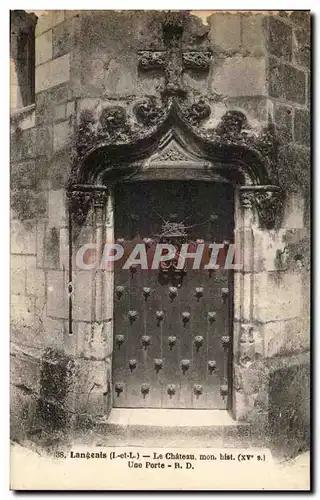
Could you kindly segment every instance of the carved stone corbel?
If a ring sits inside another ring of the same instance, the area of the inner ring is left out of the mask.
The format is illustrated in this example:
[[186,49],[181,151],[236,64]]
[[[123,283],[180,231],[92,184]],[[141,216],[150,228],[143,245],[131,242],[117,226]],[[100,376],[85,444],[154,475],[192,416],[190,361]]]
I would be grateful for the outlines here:
[[272,191],[256,192],[254,199],[255,206],[257,210],[259,218],[260,226],[268,229],[272,229],[275,225],[276,220],[281,213],[283,193],[279,190],[280,191]]
[[251,186],[243,186],[240,190],[240,202],[242,209],[251,209],[254,207],[257,211],[259,219],[259,223],[260,227],[268,229],[274,228],[277,220],[281,216],[284,194],[278,186],[269,185],[255,185]]
[[80,227],[85,221],[91,206],[103,208],[106,204],[107,201],[108,191],[106,186],[84,185],[76,186],[71,186],[67,192],[69,203],[69,210],[71,218],[71,224]]

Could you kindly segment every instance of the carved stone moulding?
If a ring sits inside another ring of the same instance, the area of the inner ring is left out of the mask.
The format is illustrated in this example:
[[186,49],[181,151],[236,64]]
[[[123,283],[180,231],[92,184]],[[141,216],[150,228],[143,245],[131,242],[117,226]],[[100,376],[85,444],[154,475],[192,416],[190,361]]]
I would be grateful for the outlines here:
[[208,51],[183,51],[182,56],[183,64],[186,69],[201,70],[209,70],[211,61],[212,53]]
[[108,187],[101,185],[84,185],[73,185],[68,187],[67,194],[69,205],[69,211],[71,218],[71,222],[76,224],[77,226],[81,226],[84,222],[91,207],[102,208],[106,205],[108,194]]
[[282,214],[283,203],[284,197],[284,193],[279,186],[273,185],[252,185],[248,186],[240,186],[240,202],[243,209],[251,209],[254,207],[257,211],[259,219],[259,223],[262,228],[269,229],[273,229],[280,218]]

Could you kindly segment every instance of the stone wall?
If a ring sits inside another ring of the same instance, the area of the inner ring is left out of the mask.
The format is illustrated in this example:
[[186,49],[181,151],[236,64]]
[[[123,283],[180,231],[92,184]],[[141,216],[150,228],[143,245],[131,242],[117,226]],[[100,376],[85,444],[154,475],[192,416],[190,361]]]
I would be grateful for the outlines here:
[[[91,310],[87,298],[88,283],[76,277],[74,333],[71,337],[68,332],[68,229],[66,189],[71,169],[70,155],[76,119],[83,110],[96,110],[106,103],[119,103],[128,107],[136,97],[158,95],[164,78],[162,72],[141,73],[138,68],[138,50],[162,47],[159,12],[64,11],[39,12],[36,30],[36,106],[13,112],[11,120],[11,316],[13,435],[17,436],[51,419],[44,410],[49,395],[45,389],[48,363],[64,367],[65,393],[49,402],[50,406],[64,409],[64,423],[74,415],[101,416],[107,413],[111,406],[110,383],[112,340],[92,322]],[[210,71],[204,74],[184,70],[183,80],[190,92],[205,95],[215,110],[205,127],[214,126],[226,111],[235,109],[244,112],[253,128],[258,132],[271,120],[276,123],[280,140],[279,173],[288,195],[283,226],[278,230],[268,231],[253,227],[250,234],[254,250],[252,320],[261,346],[257,362],[285,357],[288,362],[309,347],[309,306],[308,221],[309,137],[309,48],[310,42],[309,13],[213,13],[204,24],[200,13],[191,17],[183,43],[187,46],[200,45],[207,36],[213,53]],[[259,394],[254,394],[239,407],[238,418],[259,415]],[[248,374],[239,374],[238,398],[244,398],[243,389]],[[270,372],[270,363],[263,362],[263,373]],[[110,348],[96,347],[105,341]],[[268,398],[262,398],[264,406],[268,406]],[[22,429],[21,418],[26,422]]]

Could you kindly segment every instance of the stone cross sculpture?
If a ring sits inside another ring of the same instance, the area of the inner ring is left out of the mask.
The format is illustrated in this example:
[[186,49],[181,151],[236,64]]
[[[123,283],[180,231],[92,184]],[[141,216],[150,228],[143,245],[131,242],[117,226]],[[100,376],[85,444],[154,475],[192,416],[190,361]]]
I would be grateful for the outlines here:
[[164,71],[165,77],[165,84],[163,92],[163,96],[185,96],[186,92],[182,82],[182,75],[185,69],[192,69],[200,71],[208,70],[210,66],[211,52],[203,50],[182,50],[182,35],[184,30],[185,18],[181,12],[168,12],[162,22],[163,36],[165,50],[147,50],[139,51],[139,68],[146,71],[151,70],[160,70]]

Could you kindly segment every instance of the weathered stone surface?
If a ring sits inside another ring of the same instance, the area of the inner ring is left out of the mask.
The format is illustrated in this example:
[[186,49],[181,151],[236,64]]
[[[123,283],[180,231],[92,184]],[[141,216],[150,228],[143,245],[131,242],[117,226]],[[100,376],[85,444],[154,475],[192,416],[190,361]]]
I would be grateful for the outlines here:
[[40,92],[55,86],[63,83],[69,81],[69,75],[70,67],[69,54],[67,54],[58,58],[47,62],[36,68],[36,92]]
[[101,360],[101,361],[78,358],[74,358],[74,366],[73,373],[74,377],[71,384],[70,389],[71,392],[79,392],[88,394],[93,387],[95,385],[107,391],[108,387],[107,386],[109,381],[107,377],[107,360]]
[[292,60],[292,27],[278,18],[274,16],[268,16],[268,39],[267,46],[268,50],[271,54],[283,59],[289,62]]
[[271,322],[265,324],[261,327],[265,342],[265,357],[269,358],[275,356],[286,356],[303,352],[308,349],[310,341],[310,333],[308,329],[304,328],[299,318],[291,319],[290,320]]
[[66,54],[70,51],[71,47],[71,38],[70,23],[66,22],[60,24],[53,29],[52,41],[53,47],[53,58],[59,57]]
[[35,109],[34,105],[30,105],[29,107],[23,109],[23,111],[18,111],[13,115],[11,115],[11,129],[13,133],[15,129],[19,128],[20,131],[25,130],[27,130],[34,127],[36,123],[35,114]]
[[273,58],[269,58],[269,67],[268,71],[269,91],[270,96],[278,98],[283,98],[289,101],[305,104],[306,100],[306,74],[302,71],[290,65],[280,63]]
[[32,158],[35,156],[36,142],[36,135],[37,133],[36,128],[31,128],[20,132],[18,128],[15,133],[11,134],[10,143],[11,141],[11,160],[14,162],[18,162]]
[[36,264],[36,256],[26,256],[26,291],[28,295],[34,295],[39,297],[44,296],[45,292],[45,274],[43,270],[37,269]]
[[241,16],[242,38],[242,50],[246,53],[248,53],[255,56],[260,55],[265,53],[266,47],[266,17],[261,14],[256,14],[252,15],[249,13]]
[[32,395],[23,387],[18,387],[10,383],[10,438],[18,441],[25,439],[27,429],[31,427],[36,408],[36,401]]
[[11,298],[10,305],[11,306],[10,313],[11,320],[12,324],[15,328],[24,326],[29,327],[34,327],[34,298],[24,296],[20,295],[11,294]]
[[92,287],[93,283],[92,274],[90,271],[81,271],[76,274],[73,280],[74,288],[73,308],[74,314],[74,319],[82,321],[92,321],[92,295],[93,291]]
[[283,253],[285,248],[285,242],[283,238],[284,232],[281,230],[271,234],[256,228],[253,233],[253,243],[254,247],[253,264],[253,272],[274,271],[279,269],[278,253]]
[[310,360],[308,354],[271,361],[270,365],[269,388],[269,427],[271,435],[273,436],[277,446],[281,446],[283,450],[292,456],[309,447],[310,427]]
[[299,28],[308,31],[310,30],[311,12],[307,10],[293,10],[289,15],[290,20],[294,22]]
[[269,103],[267,97],[261,96],[240,96],[238,97],[233,97],[225,99],[228,109],[233,110],[240,110],[247,116],[249,121],[254,123],[258,128],[262,126],[262,124],[268,121],[268,116],[270,116],[270,100]]
[[60,104],[54,107],[54,119],[57,121],[62,120],[66,118],[66,104]]
[[21,295],[25,294],[26,288],[26,257],[23,255],[12,255],[10,258],[10,289],[11,293],[19,295],[20,293]]
[[225,59],[220,66],[216,67],[213,73],[212,90],[217,93],[222,95],[231,97],[236,96],[245,96],[266,95],[266,68],[264,58],[244,57],[236,56]]
[[51,154],[52,148],[52,130],[50,126],[44,126],[42,127],[37,127],[35,148],[35,152],[37,156],[42,155],[46,156]]
[[[299,193],[291,193],[287,197],[284,214],[283,224],[283,228],[292,229],[299,229],[304,227],[304,200],[303,196]],[[300,165],[301,169],[304,165]]]
[[310,36],[311,34],[309,30],[302,30],[298,29],[294,31],[293,45],[294,55],[294,60],[296,64],[303,66],[310,71],[310,57],[311,41]]
[[301,313],[301,275],[298,273],[293,273],[275,271],[273,272],[254,274],[254,281],[253,316],[255,320],[262,322],[290,319],[299,317]]
[[53,126],[53,148],[55,152],[67,148],[69,145],[70,147],[72,129],[69,120],[58,123]]
[[44,268],[55,269],[59,269],[59,262],[60,234],[59,229],[54,226],[46,226],[43,251],[44,251],[44,255],[43,264]]
[[61,189],[56,190],[49,190],[48,213],[48,222],[50,227],[54,227],[59,228],[67,226],[67,208],[66,203],[67,203],[65,190]]
[[11,187],[16,189],[33,187],[37,184],[36,165],[34,160],[29,160],[31,161],[27,161],[20,163],[15,163],[11,165],[10,177],[10,181]]
[[298,143],[306,146],[310,146],[310,124],[311,126],[310,116],[309,112],[301,109],[295,109],[294,118],[294,140]]
[[10,240],[11,246],[11,253],[18,254],[36,254],[36,224],[32,222],[28,222],[23,223],[17,220],[11,220],[11,236]]
[[36,49],[35,54],[36,66],[37,66],[44,63],[49,60],[52,59],[53,55],[52,42],[52,30],[48,30],[50,31],[47,31],[37,38],[36,43]]
[[209,19],[210,27],[210,37],[212,45],[212,49],[216,52],[234,52],[239,51],[241,42],[241,15],[236,13],[231,14],[219,13],[212,14]]
[[65,11],[61,10],[47,10],[45,11],[41,11],[38,13],[35,11],[38,16],[38,20],[36,26],[36,36],[38,36],[42,33],[48,30],[54,26],[64,21],[65,15]]
[[276,105],[274,109],[274,119],[278,130],[281,135],[281,139],[285,142],[291,142],[293,139],[293,111],[292,107],[279,105]]
[[67,337],[67,328],[66,321],[61,319],[55,319],[51,318],[44,314],[43,319],[44,344],[43,347],[48,347],[52,348],[56,350],[65,350],[65,337]]
[[68,306],[67,283],[68,283],[66,273],[62,271],[49,270],[47,273],[47,315],[53,318],[62,319],[68,319]]
[[42,191],[37,192],[37,191],[30,189],[15,189],[11,191],[11,207],[14,213],[14,217],[22,221],[27,221],[38,217],[42,217],[46,215],[47,209],[47,193]]
[[13,346],[10,358],[10,382],[23,390],[24,389],[26,393],[39,393],[40,381],[40,355],[38,350],[35,357],[31,355],[22,348],[18,348]]
[[36,94],[36,107],[37,111],[36,116],[36,123],[39,124],[43,124],[43,125],[52,123],[54,119],[54,111],[55,107],[61,103],[65,102],[69,99],[71,92],[69,88],[68,83],[63,83],[51,89],[45,90]]

